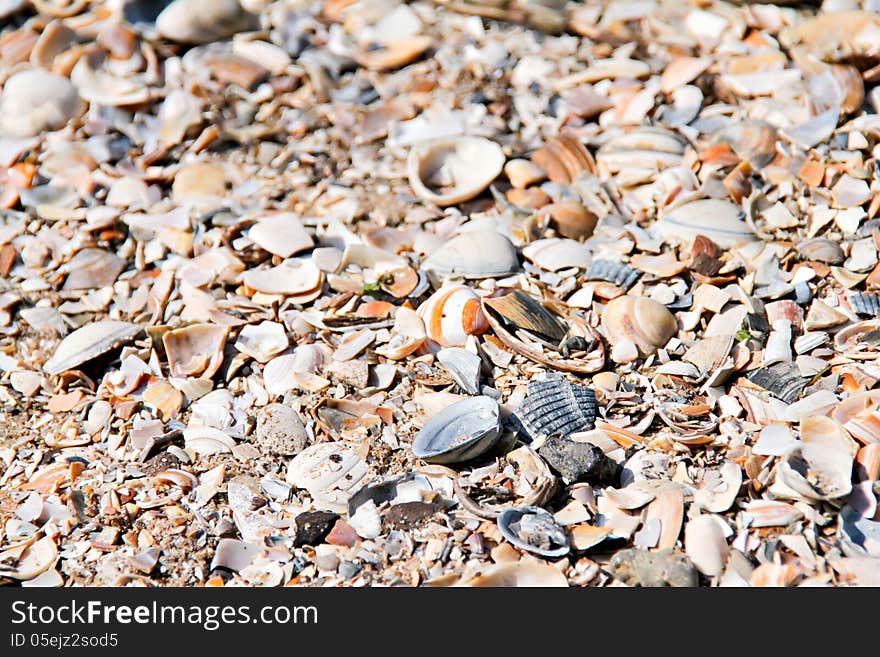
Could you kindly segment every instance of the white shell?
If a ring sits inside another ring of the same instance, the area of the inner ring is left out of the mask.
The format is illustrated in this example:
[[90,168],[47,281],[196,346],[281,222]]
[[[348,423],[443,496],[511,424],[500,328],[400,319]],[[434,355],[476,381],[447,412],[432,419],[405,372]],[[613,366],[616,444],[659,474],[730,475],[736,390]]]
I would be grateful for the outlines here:
[[126,322],[111,320],[100,320],[86,325],[76,330],[61,341],[51,358],[43,366],[44,371],[50,375],[55,375],[80,365],[106,352],[122,343],[131,339],[142,330],[141,326]]
[[468,278],[476,279],[505,276],[517,270],[519,266],[516,249],[506,236],[491,230],[463,231],[451,239],[423,261],[422,268],[441,276],[459,275]]
[[818,443],[803,443],[792,448],[782,458],[779,465],[778,474],[783,483],[804,497],[815,500],[829,500],[844,497],[849,494],[852,488],[851,482],[853,458],[849,453]]
[[309,260],[299,262],[298,267],[286,264],[267,269],[254,269],[246,271],[242,276],[243,283],[254,290],[269,294],[279,294],[294,295],[303,294],[314,290],[321,284],[323,273]]
[[550,271],[555,271],[571,267],[575,267],[588,270],[592,260],[590,253],[586,245],[573,239],[557,238],[549,238],[532,242],[522,250],[524,256],[540,268]]
[[487,330],[488,324],[482,309],[479,296],[469,287],[462,285],[449,285],[442,287],[424,302],[418,309],[418,314],[424,322],[425,333],[428,339],[443,347],[460,347],[465,345],[469,335],[479,335]]
[[264,321],[257,325],[247,325],[241,331],[235,344],[236,348],[241,352],[262,363],[269,361],[272,357],[284,351],[289,345],[289,340],[283,325],[275,322]]
[[319,443],[308,447],[295,457],[288,466],[286,481],[294,486],[307,490],[312,497],[317,508],[338,513],[346,513],[348,498],[359,489],[368,471],[365,462],[345,443],[335,442],[333,443]]
[[410,151],[407,161],[407,168],[410,184],[418,196],[424,200],[439,206],[447,206],[471,199],[481,193],[501,172],[505,162],[505,157],[500,145],[487,139],[476,137],[461,136],[434,140],[415,145]]
[[310,248],[314,245],[313,239],[304,228],[299,218],[294,214],[285,212],[262,218],[249,229],[248,235],[259,247],[275,255],[286,258]]
[[729,552],[729,548],[720,521],[711,515],[703,515],[686,522],[684,542],[686,553],[699,571],[709,577],[716,577],[722,574]]
[[664,213],[662,218],[656,223],[656,230],[663,239],[676,244],[690,245],[698,235],[703,235],[711,239],[722,248],[729,248],[758,239],[743,218],[739,207],[729,201],[717,199],[701,199],[686,203]]
[[156,18],[156,29],[161,36],[176,42],[195,44],[207,43],[223,39],[237,32],[254,27],[254,17],[244,11],[237,0],[216,0],[206,3],[201,0],[174,0]]
[[62,127],[78,113],[81,103],[76,89],[67,78],[39,69],[31,69],[16,73],[7,79],[0,94],[0,133],[22,138],[36,136],[48,130],[55,130]]

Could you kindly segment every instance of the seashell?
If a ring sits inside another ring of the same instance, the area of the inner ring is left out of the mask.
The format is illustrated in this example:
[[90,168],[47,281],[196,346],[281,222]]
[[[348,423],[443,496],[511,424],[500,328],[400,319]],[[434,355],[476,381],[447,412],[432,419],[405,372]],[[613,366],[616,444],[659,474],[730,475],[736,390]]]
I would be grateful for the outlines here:
[[[833,308],[832,308],[818,299],[814,299],[811,305],[804,323],[804,327],[808,330],[827,328],[833,327],[849,320],[849,318]],[[837,342],[837,337],[834,341]]]
[[776,527],[788,526],[804,517],[804,512],[792,505],[784,502],[765,500],[752,500],[745,504],[742,512],[743,524],[753,528]]
[[853,457],[846,452],[818,443],[806,443],[792,447],[781,459],[778,468],[778,475],[784,484],[805,497],[815,500],[829,500],[844,497],[849,494],[852,488],[851,481],[853,462]]
[[679,330],[674,316],[661,304],[651,299],[626,295],[608,302],[603,311],[601,321],[605,333],[615,350],[627,343],[635,346],[637,353],[630,361],[639,355],[646,357],[654,353],[659,348],[664,346]]
[[794,566],[787,564],[783,565],[779,565],[771,563],[765,563],[758,566],[751,574],[749,581],[750,587],[787,587],[793,584],[800,575]]
[[834,65],[830,67],[830,72],[836,83],[841,100],[840,109],[843,114],[851,114],[857,111],[862,107],[865,97],[865,89],[863,77],[860,72],[856,67],[848,65]]
[[599,280],[613,283],[625,291],[634,285],[640,276],[639,272],[621,263],[614,262],[609,260],[595,260],[585,273],[584,280],[588,281]]
[[712,513],[724,513],[732,507],[740,490],[742,483],[742,471],[739,465],[731,461],[727,460],[717,469],[710,470],[704,473],[700,487],[694,493],[694,504]]
[[234,439],[222,430],[207,426],[198,426],[196,427],[188,427],[183,431],[185,447],[199,455],[204,456],[231,452],[235,445]]
[[121,77],[93,67],[88,56],[82,56],[77,62],[70,74],[70,81],[75,87],[80,97],[91,103],[113,107],[120,107],[136,105],[150,101],[153,97],[150,88],[136,76]]
[[880,523],[864,517],[852,506],[848,505],[842,508],[838,519],[838,538],[842,551],[848,556],[863,556],[880,557]]
[[296,347],[293,354],[285,354],[272,359],[265,366],[263,370],[263,379],[267,392],[271,395],[280,396],[297,387],[299,380],[296,375],[303,374],[313,375],[323,370],[326,364],[330,359],[330,348],[323,344],[307,344]]
[[51,72],[55,58],[76,43],[77,37],[76,33],[59,20],[52,20],[43,29],[31,52],[30,62]]
[[684,500],[682,491],[677,488],[669,488],[658,492],[657,496],[647,507],[644,514],[644,525],[646,526],[653,521],[660,521],[660,534],[656,544],[657,548],[661,550],[674,548],[681,530],[684,514]]
[[844,428],[835,420],[826,416],[816,415],[802,419],[799,426],[800,439],[805,443],[820,444],[849,453],[855,458],[858,451],[858,445]]
[[[520,587],[561,588],[568,587],[568,582],[565,576],[556,568],[548,564],[520,561],[521,562],[495,564],[481,574],[463,582],[456,586],[475,587]],[[430,585],[430,581],[426,584]]]
[[[58,549],[53,539],[47,535],[24,548],[26,549],[22,554],[19,547],[10,548],[0,553],[0,576],[8,577],[17,580],[32,580],[55,564],[58,556]],[[5,565],[13,559],[17,562],[15,568]]]
[[609,175],[614,175],[632,171],[641,171],[654,172],[681,165],[686,143],[672,131],[661,128],[642,127],[613,137],[598,149],[596,159],[598,168]]
[[864,445],[880,443],[880,401],[880,391],[864,391],[852,395],[838,404],[832,413],[831,417],[848,431],[851,436]]
[[514,290],[510,293],[500,296],[494,296],[485,298],[485,304],[498,313],[506,322],[519,329],[524,329],[544,338],[555,344],[559,343],[567,335],[568,330],[562,321],[542,304],[521,290]]
[[258,545],[235,539],[222,538],[218,543],[210,565],[211,570],[222,568],[235,572],[244,570],[263,552],[264,548]]
[[[835,349],[853,359],[873,359],[877,357],[877,351],[880,346],[880,320],[868,320],[852,324],[839,331],[835,336],[834,341]],[[807,318],[809,322],[809,313]]]
[[216,373],[223,361],[224,349],[228,332],[228,327],[206,324],[195,324],[166,332],[162,337],[171,375],[177,377],[199,377],[210,378]]
[[838,243],[825,238],[814,238],[799,243],[796,248],[799,254],[808,260],[821,262],[827,264],[840,265],[845,259],[845,254]]
[[877,15],[873,12],[853,10],[818,14],[780,32],[780,42],[788,49],[800,49],[821,60],[833,62],[857,58],[876,58],[878,54],[876,31],[880,25]]
[[516,249],[507,237],[494,231],[479,230],[462,232],[451,239],[423,261],[422,268],[441,276],[456,275],[471,279],[491,278],[508,275],[519,269],[519,262]]
[[583,243],[570,239],[551,238],[534,241],[522,249],[522,254],[540,268],[550,271],[555,271],[571,267],[586,269],[590,266],[591,259],[589,251]]
[[703,235],[723,248],[729,248],[757,240],[756,236],[746,222],[742,219],[743,215],[739,207],[729,201],[717,199],[702,199],[683,204],[665,213],[655,225],[657,232],[664,240],[684,246],[691,244],[698,235]]
[[522,159],[512,159],[507,162],[504,167],[504,171],[514,188],[523,189],[540,182],[546,179],[546,173],[543,169],[532,162]]
[[[391,330],[392,335],[388,343],[375,349],[376,353],[392,360],[399,360],[411,354],[417,350],[425,343],[426,337],[425,325],[417,311],[400,305],[395,311],[395,323]],[[480,314],[482,310],[480,306]]]
[[430,37],[418,35],[410,37],[380,42],[373,42],[365,44],[354,54],[354,59],[362,66],[373,71],[387,71],[397,69],[408,64],[418,58],[433,45],[433,41]]
[[71,333],[60,342],[52,356],[43,366],[43,370],[51,376],[74,368],[113,349],[121,344],[134,338],[143,329],[139,325],[126,322],[110,320],[102,320],[85,325]]
[[583,173],[596,173],[596,164],[592,156],[576,137],[563,133],[547,140],[544,145],[533,153],[531,157],[532,162],[544,170],[551,181],[567,185],[571,184],[575,180]]
[[102,249],[92,248],[86,248],[78,252],[67,264],[66,269],[70,272],[64,283],[63,290],[81,290],[106,287],[111,286],[116,280],[119,274],[125,269],[126,261],[112,253]]
[[[483,334],[489,327],[480,302],[480,299],[472,289],[463,285],[449,285],[442,287],[424,302],[418,309],[418,315],[424,323],[424,334],[433,342],[443,347],[460,347],[466,344],[468,336]],[[418,339],[418,327],[411,326],[411,334],[410,345]]]
[[768,123],[761,121],[746,121],[744,122],[737,122],[717,133],[714,139],[715,143],[727,143],[739,157],[747,161],[753,169],[758,170],[770,163],[776,156],[776,143],[780,139],[775,129]]
[[729,554],[729,548],[719,519],[710,515],[702,515],[691,520],[686,524],[684,540],[685,552],[699,571],[707,577],[717,577],[721,575]]
[[599,218],[581,203],[577,201],[564,200],[543,206],[540,211],[541,216],[547,214],[559,234],[566,238],[579,239],[586,239],[592,235],[597,224]]
[[274,356],[278,355],[289,346],[289,340],[283,325],[269,321],[264,321],[257,325],[247,325],[241,331],[235,343],[236,349],[261,363],[267,362]]
[[289,464],[285,480],[293,486],[307,490],[312,497],[316,508],[337,513],[347,512],[349,497],[361,487],[368,472],[366,464],[351,447],[341,442],[312,444],[297,455]]
[[309,260],[302,260],[295,265],[283,264],[267,269],[249,269],[242,274],[242,282],[251,289],[268,294],[299,295],[305,295],[319,288],[323,279],[323,273]]
[[754,383],[783,401],[790,404],[795,401],[807,384],[807,379],[801,376],[797,366],[789,362],[781,362],[755,370],[746,377]]
[[644,62],[638,60],[619,58],[597,59],[584,70],[566,76],[554,82],[554,89],[560,91],[572,87],[587,83],[597,82],[601,80],[619,78],[636,79],[648,76],[651,68]]
[[287,258],[299,252],[312,248],[314,244],[312,237],[307,233],[299,218],[294,213],[279,213],[258,220],[248,231],[248,237],[261,248],[268,252],[283,258]]
[[6,80],[0,93],[0,134],[21,138],[37,136],[44,132],[61,128],[70,120],[79,113],[82,104],[75,87],[67,78],[39,69],[27,69],[13,74]]
[[624,510],[637,510],[647,505],[656,498],[656,493],[648,490],[644,490],[636,486],[631,485],[620,489],[608,487],[603,490],[603,496],[612,502],[617,507]]
[[498,404],[494,399],[484,396],[477,396],[455,402],[430,418],[416,436],[412,445],[413,455],[428,462],[441,464],[467,461],[481,455],[493,447],[500,437],[501,429]]
[[795,339],[794,344],[795,352],[799,354],[805,354],[822,345],[829,341],[829,336],[826,332],[820,331],[812,331],[804,334]]
[[237,0],[214,0],[206,6],[201,0],[173,0],[157,17],[155,23],[156,29],[161,36],[170,40],[188,44],[203,44],[224,39],[238,32],[256,28],[256,17],[244,11]]
[[872,317],[876,317],[880,316],[880,296],[873,293],[849,293],[847,298],[853,311],[859,315]]
[[412,146],[407,161],[407,169],[410,185],[421,199],[442,207],[466,201],[482,193],[501,172],[505,162],[505,156],[500,146],[491,140],[475,137],[460,136],[433,140]]
[[524,506],[502,511],[497,520],[498,527],[503,537],[516,547],[539,555],[548,558],[557,558],[566,555],[570,550],[570,542],[564,528],[559,524],[551,513],[539,507],[531,506]]
[[482,361],[479,357],[466,349],[455,347],[440,350],[436,355],[437,360],[449,373],[454,382],[469,394],[474,395],[479,393],[480,370]]
[[594,427],[597,410],[595,393],[588,387],[568,382],[558,375],[548,375],[542,380],[533,380],[528,383],[526,396],[516,412],[517,417],[532,441],[558,435],[566,437],[573,433],[590,430]]

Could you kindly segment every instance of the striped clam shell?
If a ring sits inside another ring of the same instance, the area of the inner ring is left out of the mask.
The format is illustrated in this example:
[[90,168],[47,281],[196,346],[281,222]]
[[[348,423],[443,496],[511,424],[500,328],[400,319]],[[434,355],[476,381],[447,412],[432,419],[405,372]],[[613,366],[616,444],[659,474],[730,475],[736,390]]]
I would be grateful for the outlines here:
[[596,397],[592,389],[585,386],[571,383],[559,377],[549,377],[545,379],[533,381],[528,384],[526,397],[516,412],[517,417],[528,435],[534,440],[554,435],[566,436],[593,428],[597,411]]
[[442,347],[456,347],[465,346],[468,335],[480,335],[488,329],[488,323],[482,309],[479,297],[472,289],[463,285],[449,285],[441,288],[425,301],[418,309],[418,313],[424,322],[427,338]]
[[876,317],[880,316],[880,298],[877,294],[869,293],[851,293],[848,298],[853,311],[859,315],[872,317]]
[[617,263],[609,260],[595,260],[585,274],[585,280],[590,281],[598,280],[613,283],[625,291],[634,285],[641,273],[621,263]]

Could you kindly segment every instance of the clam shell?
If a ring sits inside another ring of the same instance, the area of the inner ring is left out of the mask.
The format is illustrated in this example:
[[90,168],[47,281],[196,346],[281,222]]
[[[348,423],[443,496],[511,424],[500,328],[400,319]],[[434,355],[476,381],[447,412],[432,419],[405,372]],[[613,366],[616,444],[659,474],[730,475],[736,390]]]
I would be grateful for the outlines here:
[[52,356],[43,366],[44,371],[50,375],[55,375],[78,366],[134,338],[143,329],[139,325],[126,322],[111,320],[103,320],[85,325],[73,332],[63,339]]
[[539,267],[549,271],[555,271],[571,267],[586,269],[590,266],[591,260],[589,251],[585,245],[572,239],[548,238],[533,242],[522,249],[523,255]]
[[603,311],[601,321],[605,333],[612,345],[616,347],[624,341],[630,341],[637,348],[639,355],[645,357],[652,354],[659,348],[664,346],[679,330],[674,316],[661,304],[651,299],[626,295],[608,302]]
[[256,27],[256,17],[245,12],[237,0],[213,0],[207,4],[199,0],[174,0],[155,18],[156,29],[160,35],[173,41],[190,44],[201,44],[221,40],[238,32]]
[[412,451],[416,457],[432,463],[442,464],[466,461],[477,457],[489,450],[500,439],[501,429],[498,403],[494,399],[484,396],[478,396],[455,402],[430,418],[416,436],[412,445]]
[[323,279],[323,273],[309,260],[303,260],[295,266],[285,264],[267,269],[248,269],[242,276],[243,283],[254,290],[268,294],[301,295],[314,291],[320,286]]
[[519,269],[519,262],[516,249],[507,237],[494,231],[477,230],[463,232],[455,236],[424,260],[421,267],[440,276],[458,275],[465,278],[476,279],[505,276]]
[[67,78],[39,69],[22,70],[12,75],[5,81],[0,98],[0,133],[22,138],[35,136],[47,131],[61,128],[80,111],[81,103],[77,90]]
[[505,563],[494,565],[483,573],[458,585],[470,587],[533,587],[548,588],[552,587],[563,588],[568,587],[567,579],[559,570],[550,565],[522,561],[514,563]]
[[533,153],[531,158],[533,162],[544,170],[551,181],[569,185],[583,173],[595,173],[596,167],[595,161],[585,147],[576,137],[566,134],[560,134],[547,140],[544,145]]
[[313,444],[301,452],[290,462],[286,475],[286,482],[294,486],[307,490],[312,497],[317,508],[338,513],[347,513],[349,497],[361,487],[368,472],[366,464],[351,447],[341,442]]
[[[424,335],[433,342],[444,347],[460,347],[466,344],[468,336],[482,334],[487,330],[488,326],[479,298],[473,290],[463,285],[448,285],[443,287],[425,301],[418,309],[418,315],[424,323]],[[414,326],[410,331],[409,347],[418,341],[418,330]]]
[[818,443],[804,443],[793,447],[780,460],[778,474],[784,484],[805,497],[815,500],[828,500],[841,498],[849,494],[852,489],[851,481],[853,464],[853,457],[847,452]]
[[586,431],[594,427],[597,410],[596,398],[593,390],[585,386],[570,383],[559,376],[549,376],[541,381],[534,380],[528,383],[526,397],[516,412],[517,417],[532,440],[543,438],[554,435],[568,436],[579,431]]
[[[395,312],[395,322],[391,331],[392,335],[388,342],[375,350],[377,354],[384,356],[393,360],[399,360],[413,353],[425,343],[426,338],[425,325],[417,311],[400,305]],[[464,323],[462,327],[464,333]]]
[[663,239],[676,244],[687,245],[693,242],[697,235],[704,235],[723,248],[729,248],[757,240],[756,235],[742,218],[742,213],[739,207],[728,201],[717,199],[702,199],[689,202],[666,212],[656,224],[656,230]]
[[570,550],[570,544],[568,536],[563,527],[559,524],[551,513],[539,507],[531,506],[523,506],[502,511],[497,520],[498,528],[506,540],[516,547],[539,555],[548,558],[557,558],[566,555]]
[[206,324],[195,324],[166,332],[161,338],[168,359],[170,375],[177,377],[185,377],[194,376],[210,378],[216,373],[223,361],[223,352],[229,327]]
[[500,146],[485,138],[460,136],[452,138],[443,138],[415,145],[410,152],[407,161],[407,170],[410,184],[417,195],[425,201],[442,207],[466,201],[480,194],[502,171],[506,158]]

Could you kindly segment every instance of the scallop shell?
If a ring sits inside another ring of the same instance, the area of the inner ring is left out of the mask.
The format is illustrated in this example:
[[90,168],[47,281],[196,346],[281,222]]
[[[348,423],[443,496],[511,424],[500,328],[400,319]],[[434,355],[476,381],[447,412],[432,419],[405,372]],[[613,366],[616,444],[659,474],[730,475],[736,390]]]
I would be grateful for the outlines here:
[[639,354],[644,357],[652,354],[659,348],[664,346],[679,330],[674,316],[661,304],[651,299],[626,295],[610,301],[606,306],[602,314],[601,323],[610,342],[616,347],[626,340],[634,344]]
[[597,410],[596,398],[593,390],[585,386],[571,383],[558,376],[551,375],[540,381],[534,380],[528,383],[526,397],[515,414],[532,440],[536,440],[554,435],[568,436],[579,431],[586,431],[594,427]]
[[723,248],[729,248],[757,240],[756,235],[742,218],[743,215],[739,207],[729,201],[717,199],[701,199],[686,203],[664,213],[663,217],[656,223],[656,230],[664,240],[685,246],[691,244],[698,235],[704,235]]
[[584,146],[576,137],[566,134],[560,134],[547,140],[544,145],[533,153],[531,157],[532,161],[544,170],[551,181],[569,185],[583,173],[595,173],[596,165],[593,158]]
[[166,332],[161,338],[168,359],[170,375],[177,377],[188,377],[193,376],[211,378],[217,371],[222,363],[223,359],[228,327],[206,324],[195,324]]
[[483,573],[456,586],[475,587],[513,587],[568,588],[568,582],[565,576],[558,569],[546,564],[521,561],[522,562],[496,564]]
[[407,168],[410,184],[417,195],[425,201],[442,207],[466,201],[482,193],[502,171],[506,158],[500,146],[485,138],[460,136],[451,138],[444,138],[418,144],[411,149],[407,161]]
[[481,455],[495,445],[501,434],[501,429],[498,403],[493,399],[484,395],[465,399],[452,404],[430,418],[416,436],[412,445],[412,451],[415,456],[428,462],[441,464],[467,461]]
[[539,507],[531,506],[524,506],[505,510],[498,516],[497,523],[502,536],[514,546],[547,558],[558,558],[567,554],[570,550],[570,544],[568,536],[563,527],[559,524],[551,513]]
[[307,490],[312,497],[317,508],[338,513],[346,513],[348,506],[348,501],[352,494],[361,487],[368,472],[366,464],[351,447],[341,442],[312,444],[297,455],[289,464],[286,476],[286,483]]
[[507,237],[494,231],[477,230],[462,232],[451,239],[423,261],[422,268],[441,276],[459,275],[465,278],[476,279],[505,276],[519,269],[519,262],[516,249]]
[[443,287],[426,300],[418,309],[418,315],[424,322],[424,331],[428,339],[443,347],[460,347],[466,344],[468,336],[482,334],[487,330],[488,324],[480,303],[480,299],[472,289],[463,285],[449,285]]
[[103,320],[85,325],[65,337],[57,347],[53,355],[43,366],[44,371],[50,375],[55,375],[78,366],[130,340],[143,330],[141,326],[126,322],[111,320]]
[[782,457],[778,467],[778,475],[784,484],[805,497],[815,500],[828,500],[841,498],[849,494],[852,489],[851,481],[853,464],[853,457],[847,452],[818,443],[804,443],[793,447]]
[[609,260],[596,260],[585,273],[584,280],[588,281],[599,280],[609,282],[621,288],[625,291],[634,285],[641,273],[621,263],[614,262]]

